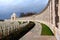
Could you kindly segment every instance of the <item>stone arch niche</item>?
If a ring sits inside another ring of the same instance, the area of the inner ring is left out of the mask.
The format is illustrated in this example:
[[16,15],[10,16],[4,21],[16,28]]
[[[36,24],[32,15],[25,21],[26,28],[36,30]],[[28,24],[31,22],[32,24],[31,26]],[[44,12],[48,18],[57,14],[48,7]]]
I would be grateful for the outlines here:
[[[46,22],[44,23],[47,24],[50,28],[54,34],[56,38],[60,38],[58,37],[59,35],[58,30],[60,29],[55,28],[59,26],[58,24],[59,18],[58,19],[59,16],[58,15],[59,10],[56,8],[57,4],[56,5],[56,0],[49,0],[49,2],[45,9],[39,14],[34,15],[29,17],[18,18],[19,21],[19,19],[22,20],[28,20],[26,21],[31,20],[35,21],[36,20],[41,22],[42,23]],[[58,20],[56,20],[57,17]],[[58,11],[56,11],[57,9]],[[57,0],[57,2],[58,2],[58,1]],[[60,32],[60,31],[59,30],[59,32]]]
[[[39,21],[42,23],[43,23],[47,24],[55,35],[55,36],[57,39],[60,38],[60,32],[59,34],[60,30],[56,28],[56,27],[60,26],[58,24],[59,20],[60,19],[56,17],[59,17],[60,17],[58,14],[59,13],[60,15],[59,10],[60,9],[58,9],[60,5],[57,7],[56,7],[58,2],[58,0],[56,4],[56,0],[49,0],[49,2],[45,9],[39,14],[38,14],[31,16],[27,17],[17,18],[16,22],[17,21],[19,20],[20,22],[20,20],[25,21],[23,20],[30,21],[36,21],[34,20]],[[57,21],[56,18],[58,19]],[[60,4],[60,1],[59,2]],[[59,11],[56,11],[57,10]],[[8,21],[9,21],[9,20],[8,19]]]
[[[58,0],[49,0],[48,5],[46,7],[41,13],[27,17],[17,18],[16,22],[17,21],[19,20],[20,22],[20,20],[25,21],[23,20],[30,21],[36,21],[34,20],[39,21],[42,23],[44,23],[48,25],[54,34],[57,39],[60,40],[60,29],[56,27],[59,27],[60,25],[59,26],[60,22],[59,24],[60,20],[59,21],[60,17],[59,19],[60,15],[60,11],[59,13],[60,8],[60,4],[58,5]],[[9,21],[8,19],[7,21]],[[59,2],[60,3],[60,0]],[[56,11],[57,10],[59,11]],[[58,16],[58,14],[59,14],[59,15]]]
[[[51,28],[54,28],[55,27],[55,3],[54,5],[55,1],[56,0],[49,0],[47,5],[44,10],[40,13],[35,15],[29,16],[27,17],[17,18],[16,21],[21,21],[19,20],[25,21],[23,20],[30,21],[36,21],[34,20],[39,21],[50,25],[47,25],[52,27]],[[54,29],[50,29],[52,30]],[[52,24],[53,25],[51,25],[51,24]],[[53,26],[54,26],[54,27],[53,27]]]
[[[21,20],[27,20],[25,21],[33,20],[33,21],[37,20],[38,21],[48,23],[46,24],[52,24],[53,26],[51,27],[55,26],[56,22],[55,24],[55,15],[56,17],[55,12],[55,0],[49,0],[49,1],[46,7],[41,13],[27,17],[17,18],[16,17],[16,21]],[[7,21],[9,21],[8,19]],[[50,25],[50,26],[51,26],[52,25]]]
[[54,5],[54,1],[53,0],[49,0],[47,5],[44,10],[43,8],[43,12],[42,10],[39,14],[37,14],[30,16],[21,18],[17,18],[18,21],[19,19],[22,20],[22,19],[25,20],[36,20],[48,22],[55,25],[55,21],[54,23],[55,19],[55,14]]
[[[57,27],[58,27],[59,18],[58,13],[58,7],[56,7],[58,2],[58,0],[56,3],[56,0],[49,0],[47,5],[43,11],[42,11],[38,14],[27,17],[19,18],[19,19],[23,20],[21,19],[25,20],[23,19],[28,20],[38,20],[48,22],[52,24]],[[57,11],[56,12],[56,10],[57,10]]]

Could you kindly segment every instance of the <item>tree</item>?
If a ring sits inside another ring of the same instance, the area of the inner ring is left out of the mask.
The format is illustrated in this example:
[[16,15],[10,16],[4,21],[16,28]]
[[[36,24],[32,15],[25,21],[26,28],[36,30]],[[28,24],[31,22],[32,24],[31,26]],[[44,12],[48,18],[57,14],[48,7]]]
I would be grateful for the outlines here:
[[37,13],[27,12],[29,13],[24,13],[26,14],[22,13],[21,12],[20,17],[24,17],[31,16]]
[[22,11],[22,14],[21,12],[19,17],[23,17],[25,15]]

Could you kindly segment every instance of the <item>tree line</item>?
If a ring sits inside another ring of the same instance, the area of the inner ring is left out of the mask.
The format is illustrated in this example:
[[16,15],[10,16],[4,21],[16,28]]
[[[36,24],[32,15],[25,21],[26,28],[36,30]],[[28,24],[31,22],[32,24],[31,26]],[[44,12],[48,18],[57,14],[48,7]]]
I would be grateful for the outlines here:
[[24,17],[31,16],[37,13],[27,12],[29,13],[20,13],[20,16],[18,17]]

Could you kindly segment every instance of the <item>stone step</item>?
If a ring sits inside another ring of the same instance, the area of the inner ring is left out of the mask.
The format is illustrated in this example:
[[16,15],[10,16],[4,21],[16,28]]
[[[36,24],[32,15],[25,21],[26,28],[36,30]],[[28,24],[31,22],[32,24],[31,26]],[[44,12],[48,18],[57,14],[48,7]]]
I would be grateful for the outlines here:
[[34,40],[55,40],[57,39],[53,36],[41,36],[41,37],[33,39]]
[[37,37],[27,37],[19,39],[20,40],[55,40],[57,39],[53,36],[39,36],[41,37],[35,36]]

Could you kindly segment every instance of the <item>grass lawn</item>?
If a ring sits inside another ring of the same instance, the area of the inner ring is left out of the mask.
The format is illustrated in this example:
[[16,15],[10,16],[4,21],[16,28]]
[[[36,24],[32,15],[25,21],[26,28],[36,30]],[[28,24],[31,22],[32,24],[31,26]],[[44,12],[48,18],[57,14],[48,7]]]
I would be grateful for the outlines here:
[[41,35],[55,35],[53,33],[48,26],[42,23],[41,22],[42,28]]

